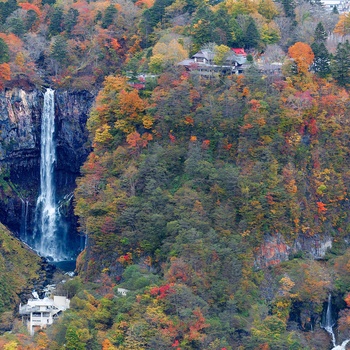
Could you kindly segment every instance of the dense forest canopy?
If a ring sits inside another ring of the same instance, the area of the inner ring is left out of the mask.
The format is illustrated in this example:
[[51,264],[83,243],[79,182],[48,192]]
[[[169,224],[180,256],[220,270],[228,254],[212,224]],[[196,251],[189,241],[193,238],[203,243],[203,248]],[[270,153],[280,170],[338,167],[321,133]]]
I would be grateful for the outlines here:
[[[349,247],[350,131],[350,72],[349,15],[326,11],[318,1],[227,0],[221,1],[186,0],[44,1],[18,2],[10,0],[0,2],[0,82],[2,90],[17,86],[28,89],[44,85],[60,89],[91,90],[97,95],[87,125],[93,150],[82,168],[75,193],[75,213],[79,218],[80,231],[87,236],[87,244],[77,261],[77,276],[62,287],[71,299],[72,308],[53,326],[31,338],[18,329],[0,339],[5,349],[95,350],[170,349],[246,350],[251,349],[331,349],[330,337],[320,327],[329,292],[337,317],[337,341],[350,337],[350,251]],[[231,48],[245,48],[249,58],[242,75],[215,73],[206,78],[194,70],[188,70],[176,64],[204,48],[211,48],[215,54],[214,63],[221,66]],[[266,70],[263,65],[280,64],[279,72]],[[118,288],[128,289],[127,296],[118,295]]]

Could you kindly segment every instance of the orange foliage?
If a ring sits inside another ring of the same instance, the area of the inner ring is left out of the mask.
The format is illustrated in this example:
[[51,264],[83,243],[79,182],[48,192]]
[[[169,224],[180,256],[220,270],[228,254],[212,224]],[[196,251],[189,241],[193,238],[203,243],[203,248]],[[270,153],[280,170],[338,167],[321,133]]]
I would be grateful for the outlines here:
[[150,142],[153,138],[151,134],[147,133],[143,134],[141,138],[141,135],[137,132],[133,132],[128,135],[126,140],[129,145],[129,147],[134,148],[143,148],[147,146],[149,140]]
[[118,41],[117,39],[113,38],[111,40],[111,46],[114,50],[118,51],[117,50],[121,48],[121,46]]
[[197,141],[197,137],[195,136],[191,136],[190,139],[191,142],[193,142]]
[[107,339],[105,339],[102,343],[102,350],[110,350],[115,349],[115,348],[111,342]]
[[198,307],[197,309],[193,311],[193,315],[197,318],[196,322],[191,326],[189,328],[190,330],[188,338],[190,340],[203,340],[205,336],[205,334],[199,332],[205,328],[210,327],[208,326],[210,325],[205,323],[205,319],[200,309]]
[[210,140],[204,140],[202,143],[202,149],[207,150],[208,149],[210,144]]
[[21,51],[23,47],[23,43],[21,39],[14,34],[12,33],[7,34],[3,33],[0,33],[0,38],[2,38],[8,46],[11,52],[17,53],[17,52]]
[[39,18],[41,16],[41,12],[39,8],[36,5],[26,2],[23,3],[19,3],[18,6],[19,6],[23,9],[27,11],[32,10],[38,15]]
[[259,109],[261,107],[260,103],[261,102],[255,99],[253,99],[248,103],[251,105],[251,109],[254,111],[258,111],[256,110]]
[[318,212],[320,214],[324,214],[327,210],[327,209],[324,203],[322,202],[317,202]]
[[146,106],[144,101],[140,98],[137,90],[132,90],[130,93],[124,90],[120,92],[119,97],[119,104],[120,112],[125,115],[131,118],[135,118],[141,113],[144,111]]
[[350,307],[350,293],[348,293],[344,298],[345,303],[346,301],[347,307]]
[[11,72],[10,67],[8,63],[2,63],[4,64],[0,64],[0,89],[3,89],[4,85],[4,81],[9,81],[11,78]]
[[136,6],[150,8],[154,5],[155,0],[138,0],[135,4]]
[[314,54],[311,48],[308,44],[302,42],[298,42],[293,45],[294,46],[289,47],[288,52],[289,56],[294,60],[297,65],[298,69],[298,72],[302,73],[306,73],[314,59]]
[[194,124],[194,119],[190,116],[186,116],[185,119],[184,123],[187,125],[189,125],[193,126]]

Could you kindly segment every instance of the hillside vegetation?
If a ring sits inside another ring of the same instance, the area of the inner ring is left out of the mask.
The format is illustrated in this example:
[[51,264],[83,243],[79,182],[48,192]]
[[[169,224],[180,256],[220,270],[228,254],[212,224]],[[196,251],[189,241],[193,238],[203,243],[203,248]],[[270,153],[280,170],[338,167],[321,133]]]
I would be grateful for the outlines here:
[[11,321],[13,321],[12,311],[14,305],[18,305],[20,301],[20,297],[21,293],[29,293],[33,287],[34,283],[38,280],[41,273],[41,259],[32,251],[23,245],[19,240],[15,239],[9,231],[0,223],[0,307],[1,321],[0,326],[3,330],[7,330],[11,329]]

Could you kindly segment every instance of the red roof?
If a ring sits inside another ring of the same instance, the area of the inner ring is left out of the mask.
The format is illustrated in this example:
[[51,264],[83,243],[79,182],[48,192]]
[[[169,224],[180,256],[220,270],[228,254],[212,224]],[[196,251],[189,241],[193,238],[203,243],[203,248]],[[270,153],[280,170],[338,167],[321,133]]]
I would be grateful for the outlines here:
[[242,55],[246,56],[247,54],[244,50],[244,48],[232,48],[232,52],[233,50],[236,54],[241,55]]

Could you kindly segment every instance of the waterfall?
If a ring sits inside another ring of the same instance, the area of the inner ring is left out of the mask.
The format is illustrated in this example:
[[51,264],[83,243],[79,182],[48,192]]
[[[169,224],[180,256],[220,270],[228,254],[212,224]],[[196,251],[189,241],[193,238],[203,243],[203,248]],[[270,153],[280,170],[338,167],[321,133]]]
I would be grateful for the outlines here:
[[333,347],[336,347],[336,342],[335,335],[333,331],[334,321],[333,323],[332,314],[332,309],[331,298],[331,294],[329,294],[325,320],[323,327],[331,336],[333,345]]
[[28,240],[27,234],[28,230],[27,225],[28,227],[28,208],[29,204],[28,200],[24,200],[21,198],[21,213],[20,232],[20,237],[21,237],[23,241],[27,242]]
[[56,151],[54,137],[55,125],[54,90],[48,88],[44,95],[44,103],[41,126],[41,147],[40,170],[40,193],[37,201],[36,210],[36,228],[34,234],[34,249],[42,256],[47,257],[55,261],[66,259],[62,253],[58,236],[57,222],[59,215],[56,204],[54,177],[54,170],[56,159]]

